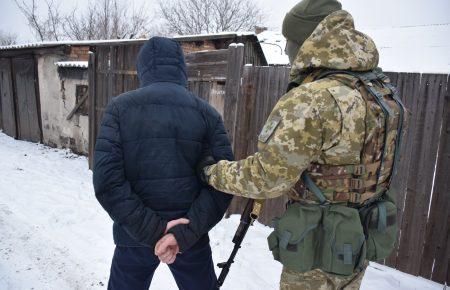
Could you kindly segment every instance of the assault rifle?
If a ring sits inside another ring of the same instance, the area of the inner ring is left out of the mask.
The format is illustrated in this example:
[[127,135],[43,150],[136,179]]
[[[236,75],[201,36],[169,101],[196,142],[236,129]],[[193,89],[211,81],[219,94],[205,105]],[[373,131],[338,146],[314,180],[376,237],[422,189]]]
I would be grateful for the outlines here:
[[219,263],[217,266],[222,269],[218,279],[218,289],[222,286],[230,270],[231,264],[234,263],[234,259],[238,251],[249,228],[258,217],[262,207],[262,201],[260,200],[249,199],[241,216],[240,223],[234,237],[232,241],[235,244],[230,256],[226,262]]

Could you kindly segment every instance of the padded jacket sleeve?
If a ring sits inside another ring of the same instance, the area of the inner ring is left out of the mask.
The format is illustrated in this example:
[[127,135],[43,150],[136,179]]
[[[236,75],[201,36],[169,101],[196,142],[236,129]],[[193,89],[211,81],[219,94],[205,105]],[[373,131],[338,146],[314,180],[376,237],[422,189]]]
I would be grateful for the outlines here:
[[102,121],[94,152],[93,182],[96,196],[102,207],[107,211],[111,218],[129,233],[137,242],[150,247],[154,247],[156,243],[162,236],[166,228],[167,222],[149,208],[144,205],[139,196],[134,193],[129,182],[126,178],[124,169],[123,150],[120,133],[119,111],[113,99],[108,105],[105,111]]
[[[192,205],[186,216],[191,222],[187,225],[178,225],[169,230],[175,237],[182,252],[190,248],[205,234],[206,234],[221,220],[231,201],[232,197],[231,195],[220,192],[209,186],[204,186],[199,195]],[[223,160],[232,160],[234,159],[230,142],[226,133],[222,119],[219,114],[213,121],[208,132],[207,141],[204,146],[208,147],[216,161]]]

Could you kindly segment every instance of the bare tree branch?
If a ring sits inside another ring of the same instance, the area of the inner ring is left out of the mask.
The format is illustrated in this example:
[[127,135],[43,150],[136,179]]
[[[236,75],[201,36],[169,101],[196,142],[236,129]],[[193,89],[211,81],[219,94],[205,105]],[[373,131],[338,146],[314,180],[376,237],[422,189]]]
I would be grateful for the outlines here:
[[115,0],[97,0],[93,5],[89,5],[86,12],[82,13],[75,9],[65,17],[64,31],[69,38],[78,40],[85,39],[119,39],[145,37],[149,35],[149,21],[150,17],[145,3],[138,7],[131,6],[126,2],[122,2]]
[[45,0],[46,10],[45,15],[38,15],[37,10],[36,0],[14,0],[17,6],[27,19],[29,26],[40,41],[51,40],[60,40],[63,38],[68,38],[73,40],[98,39],[117,39],[147,37],[151,31],[155,34],[163,34],[161,27],[150,23],[150,19],[155,19],[155,17],[150,17],[149,10],[144,3],[137,7],[130,5],[131,1],[111,0],[93,0],[82,10],[75,8],[70,12],[63,14],[60,11],[60,0]]
[[166,23],[170,32],[182,35],[183,34],[215,33],[225,31],[232,31],[253,30],[255,25],[260,24],[263,14],[262,10],[257,5],[255,0],[158,0],[159,11]]
[[0,46],[3,46],[16,44],[17,40],[17,35],[10,33],[8,33],[2,30],[0,30]]

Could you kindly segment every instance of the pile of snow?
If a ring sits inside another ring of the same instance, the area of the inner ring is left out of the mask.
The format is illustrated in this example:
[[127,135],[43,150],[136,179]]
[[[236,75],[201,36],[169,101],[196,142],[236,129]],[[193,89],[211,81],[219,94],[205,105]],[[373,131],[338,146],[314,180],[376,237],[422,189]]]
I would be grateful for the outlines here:
[[[40,289],[51,290],[80,289],[106,289],[111,259],[114,247],[112,242],[111,221],[95,199],[91,182],[92,175],[89,170],[86,158],[75,155],[66,150],[53,149],[42,145],[15,140],[0,132],[0,233],[0,289]],[[268,227],[257,223],[250,230],[225,283],[223,289],[235,290],[256,289],[277,289],[282,266],[273,260],[266,246],[266,237],[272,230]],[[372,262],[363,281],[362,290],[388,289],[443,289],[443,285],[409,275]],[[236,215],[219,223],[210,234],[214,261],[219,262],[226,260],[233,246],[231,241],[240,217]],[[156,271],[151,289],[176,289],[176,285],[167,266],[161,265]]]

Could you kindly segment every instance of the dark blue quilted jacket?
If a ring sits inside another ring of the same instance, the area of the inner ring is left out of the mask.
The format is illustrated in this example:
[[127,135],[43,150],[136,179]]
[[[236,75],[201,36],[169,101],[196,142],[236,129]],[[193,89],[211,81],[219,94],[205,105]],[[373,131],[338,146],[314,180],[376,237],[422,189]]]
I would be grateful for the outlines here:
[[232,197],[201,185],[196,177],[195,168],[201,156],[202,149],[209,146],[216,160],[233,159],[232,152],[221,117],[214,108],[187,90],[187,74],[182,50],[176,42],[167,38],[153,37],[143,46],[138,56],[137,65],[138,76],[141,84],[139,89],[122,94],[112,99],[105,110],[95,148],[94,158],[93,181],[97,199],[114,221],[113,232],[115,244],[122,246],[146,246],[153,247],[162,236],[168,221],[186,216],[190,221],[189,225],[177,226],[171,231],[175,236],[182,251],[186,250],[197,244],[208,243],[208,231],[221,219]]

